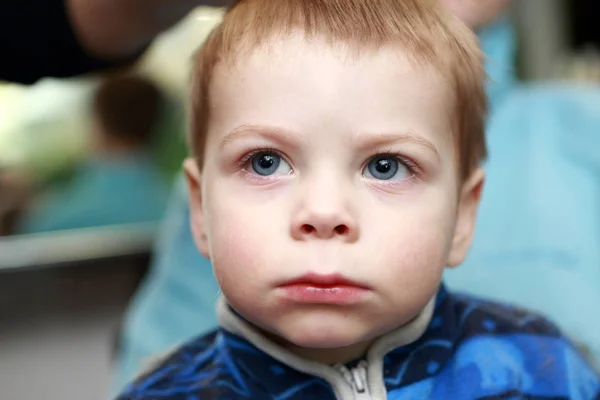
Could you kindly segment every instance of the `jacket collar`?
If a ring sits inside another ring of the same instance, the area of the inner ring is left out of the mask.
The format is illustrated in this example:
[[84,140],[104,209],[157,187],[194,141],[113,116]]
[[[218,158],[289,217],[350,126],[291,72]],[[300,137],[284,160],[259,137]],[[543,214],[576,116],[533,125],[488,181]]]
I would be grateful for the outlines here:
[[[404,386],[435,374],[451,355],[452,344],[456,339],[456,318],[445,288],[441,286],[437,294],[413,321],[387,334],[376,341],[365,357],[368,365],[367,376],[372,398],[384,400],[386,391],[392,388]],[[336,368],[301,358],[268,339],[253,326],[231,309],[225,298],[221,297],[217,306],[219,320],[225,332],[224,339],[228,351],[239,368],[244,371],[270,393],[282,394],[290,390],[298,390],[297,382],[303,382],[306,388],[311,387],[311,395],[321,391],[325,399],[329,397],[324,393],[333,391],[338,399],[353,398],[351,385]],[[436,347],[435,351],[431,351],[431,346]]]

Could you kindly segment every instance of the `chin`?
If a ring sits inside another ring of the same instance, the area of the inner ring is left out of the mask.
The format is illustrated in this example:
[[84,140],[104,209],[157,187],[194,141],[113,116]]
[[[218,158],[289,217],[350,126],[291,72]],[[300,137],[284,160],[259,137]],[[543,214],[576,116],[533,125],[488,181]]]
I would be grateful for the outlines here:
[[286,318],[278,324],[277,335],[296,346],[307,348],[340,348],[354,345],[361,342],[372,339],[374,335],[372,329],[368,329],[358,320],[353,318],[347,317],[341,319],[337,318],[328,318],[320,317],[310,321],[303,319],[292,321]]
[[295,332],[292,334],[286,334],[282,335],[286,340],[296,346],[306,348],[338,348],[350,346],[359,342],[360,342],[359,338],[349,335],[341,335],[338,333],[330,335],[324,334],[320,332]]

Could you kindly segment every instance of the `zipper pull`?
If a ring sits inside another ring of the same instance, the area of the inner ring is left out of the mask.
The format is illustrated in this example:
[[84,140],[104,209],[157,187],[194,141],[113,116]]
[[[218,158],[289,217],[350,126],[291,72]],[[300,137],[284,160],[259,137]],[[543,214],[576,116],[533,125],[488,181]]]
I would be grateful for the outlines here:
[[351,386],[353,390],[355,400],[370,400],[371,396],[369,391],[367,374],[368,364],[363,359],[355,368],[349,369],[344,365],[340,365],[337,367],[344,378]]

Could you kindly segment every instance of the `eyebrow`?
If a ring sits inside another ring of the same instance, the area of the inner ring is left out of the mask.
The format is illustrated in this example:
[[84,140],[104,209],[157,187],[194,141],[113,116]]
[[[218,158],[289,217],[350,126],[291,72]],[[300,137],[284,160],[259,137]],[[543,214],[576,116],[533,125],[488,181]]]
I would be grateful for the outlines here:
[[[222,148],[226,146],[230,143],[248,137],[262,137],[268,140],[284,145],[292,145],[297,144],[300,135],[288,130],[271,126],[255,125],[241,125],[230,132],[221,140],[220,147]],[[366,150],[371,148],[378,147],[400,143],[412,143],[429,150],[439,159],[440,157],[436,147],[428,140],[421,136],[410,133],[379,133],[375,134],[365,133],[357,133],[354,138],[355,143],[358,148]]]
[[386,133],[368,134],[358,133],[354,139],[358,148],[365,149],[369,149],[373,147],[380,147],[400,143],[411,143],[430,150],[439,160],[440,156],[435,145],[428,140],[418,135],[410,133]]
[[298,141],[299,135],[287,130],[280,128],[268,126],[254,125],[241,125],[225,135],[221,141],[220,146],[222,148],[237,140],[249,137],[261,137],[274,142],[284,145],[295,145]]

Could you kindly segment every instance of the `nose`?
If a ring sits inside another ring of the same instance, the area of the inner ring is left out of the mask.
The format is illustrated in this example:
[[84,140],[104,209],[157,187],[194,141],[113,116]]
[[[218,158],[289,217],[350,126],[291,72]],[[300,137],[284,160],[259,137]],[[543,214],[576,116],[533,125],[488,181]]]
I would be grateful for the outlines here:
[[322,187],[313,186],[304,191],[292,221],[292,237],[297,240],[304,241],[312,239],[337,239],[351,243],[357,241],[359,237],[359,228],[357,220],[352,211],[348,194],[344,195],[342,188],[325,185],[318,185]]

